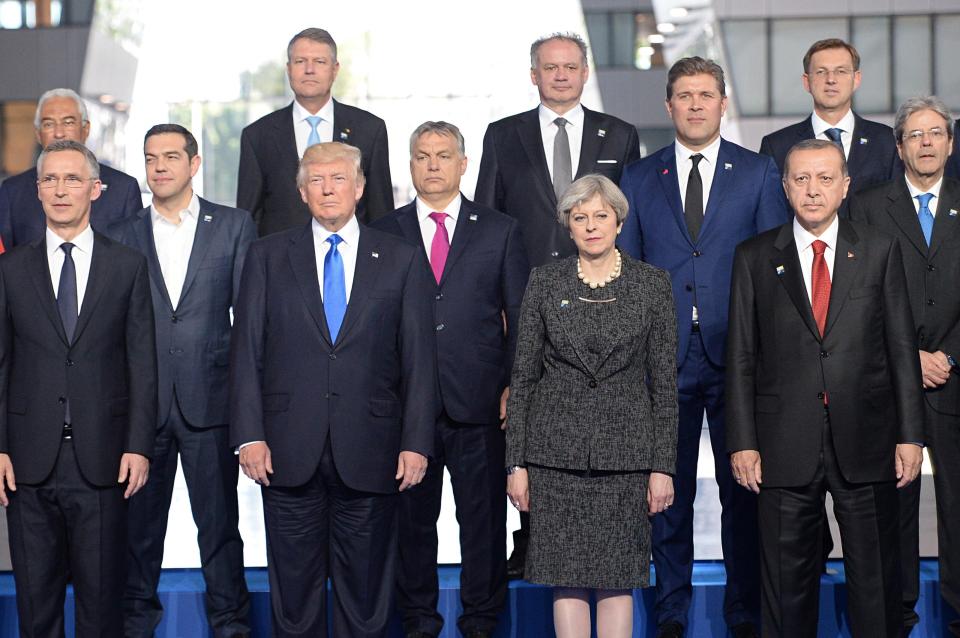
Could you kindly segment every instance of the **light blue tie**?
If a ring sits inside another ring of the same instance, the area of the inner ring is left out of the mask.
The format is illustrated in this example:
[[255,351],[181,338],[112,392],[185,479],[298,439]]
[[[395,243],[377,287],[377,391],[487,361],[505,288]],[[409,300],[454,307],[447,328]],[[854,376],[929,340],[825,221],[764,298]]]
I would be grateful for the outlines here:
[[337,247],[343,240],[339,235],[333,234],[325,240],[331,244],[324,259],[323,288],[323,304],[328,328],[332,342],[336,341],[345,313],[347,306],[344,269],[342,257],[338,251]]
[[920,203],[918,214],[919,222],[925,239],[928,246],[930,245],[934,223],[934,218],[929,208],[929,203],[934,195],[930,193],[924,193],[915,197]]
[[321,142],[317,127],[322,119],[320,116],[308,116],[306,119],[311,127],[311,131],[307,143],[307,147],[312,146]]

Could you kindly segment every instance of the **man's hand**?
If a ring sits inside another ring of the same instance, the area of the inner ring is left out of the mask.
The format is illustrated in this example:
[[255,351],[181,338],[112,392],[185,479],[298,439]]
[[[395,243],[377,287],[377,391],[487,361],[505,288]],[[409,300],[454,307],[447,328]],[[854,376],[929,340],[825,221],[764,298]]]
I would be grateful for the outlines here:
[[910,443],[897,444],[895,462],[896,476],[898,480],[897,484],[897,488],[901,488],[911,483],[918,475],[921,469],[923,456],[921,446]]
[[507,405],[510,393],[510,389],[508,385],[503,391],[500,398],[499,417],[501,421],[501,430],[505,430],[507,426]]
[[12,492],[16,491],[16,486],[14,472],[11,459],[7,453],[0,453],[0,503],[6,508],[9,504],[9,499],[5,489],[9,489]]
[[648,484],[647,499],[650,516],[664,511],[670,507],[673,503],[674,497],[674,490],[672,477],[667,474],[656,472],[651,472]]
[[940,386],[947,382],[952,368],[945,353],[938,351],[932,353],[920,350],[919,352],[923,384],[923,388],[932,388]]
[[762,483],[761,461],[759,452],[755,450],[741,450],[730,455],[732,473],[738,484],[751,491],[758,494]]
[[142,488],[146,483],[148,479],[149,469],[149,459],[142,455],[134,453],[124,453],[121,458],[118,480],[120,484],[127,482],[127,487],[124,493],[124,498],[128,499]]
[[408,451],[401,451],[399,455],[396,475],[395,479],[399,480],[402,479],[399,489],[401,492],[420,483],[424,478],[428,463],[428,458],[416,452]]
[[511,502],[520,512],[529,512],[529,482],[527,469],[523,468],[516,468],[513,473],[507,476],[507,492]]
[[239,463],[245,475],[252,480],[259,484],[266,486],[270,486],[269,475],[273,473],[271,454],[270,450],[267,444],[261,440],[244,446],[239,450]]

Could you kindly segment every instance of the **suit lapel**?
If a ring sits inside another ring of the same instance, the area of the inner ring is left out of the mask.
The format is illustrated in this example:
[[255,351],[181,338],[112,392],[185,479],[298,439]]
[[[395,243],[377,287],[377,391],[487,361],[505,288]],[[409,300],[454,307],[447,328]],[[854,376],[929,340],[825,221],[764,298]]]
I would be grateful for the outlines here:
[[863,135],[863,119],[854,113],[854,127],[851,136],[850,151],[847,160],[848,168],[848,172],[852,177],[860,174],[859,170],[862,164],[866,161],[869,139]]
[[[920,226],[917,212],[914,206],[904,179],[895,179],[888,189],[887,196],[889,201],[886,208],[886,213],[890,216],[913,247],[926,259],[928,252],[928,247]],[[936,222],[935,224],[934,235],[936,235]]]
[[334,100],[333,138],[331,141],[349,144],[354,144],[351,140],[355,127],[355,123],[336,100]]
[[816,338],[820,341],[820,333],[813,316],[812,309],[804,281],[798,251],[793,235],[793,225],[789,223],[782,226],[774,245],[777,251],[771,259],[770,264],[807,327]]
[[424,252],[426,254],[420,229],[416,206],[416,200],[400,209],[397,214],[396,220],[404,238],[415,245],[419,245]]
[[575,180],[585,175],[596,172],[596,161],[600,156],[600,150],[603,138],[601,134],[600,123],[601,119],[598,114],[583,107],[584,119],[581,141],[581,146],[577,174]]
[[543,148],[543,143],[540,129],[538,108],[524,114],[518,123],[517,132],[520,143],[527,157],[528,161],[533,168],[540,188],[544,190],[550,202],[555,206],[557,202],[555,194]]
[[296,143],[296,138],[293,123],[293,105],[292,103],[285,108],[278,111],[277,119],[275,120],[276,132],[274,139],[276,146],[277,156],[281,162],[289,167],[293,165],[293,170],[295,171],[300,159]]
[[576,258],[569,260],[559,274],[561,279],[555,288],[557,292],[552,299],[553,309],[564,332],[567,340],[577,357],[583,369],[587,371],[592,375],[596,375],[596,370],[588,364],[581,351],[584,346],[581,340],[583,335],[583,327],[578,314],[574,310],[574,305],[588,302],[579,301],[580,292],[579,287],[584,286],[577,277],[576,268]]
[[134,239],[140,252],[146,256],[152,284],[159,292],[162,298],[171,312],[173,308],[158,259],[153,233],[151,212],[150,208],[146,208],[138,213],[138,218],[133,225],[133,231]]
[[657,169],[658,178],[665,198],[683,235],[693,244],[687,228],[680,194],[678,172],[674,145],[669,145],[660,156],[660,165]]
[[461,208],[457,221],[452,242],[441,280],[442,285],[454,265],[463,254],[473,237],[475,233],[480,214],[471,203],[461,196]]
[[824,333],[825,338],[835,323],[849,295],[850,289],[863,257],[858,254],[858,236],[852,227],[841,219],[838,233],[837,246],[834,259],[834,265],[831,280],[831,293]]
[[808,139],[812,139],[816,138],[812,123],[812,116],[809,116],[797,124],[799,124],[796,131],[797,135],[796,142]]
[[56,299],[52,284],[51,275],[46,253],[46,239],[41,239],[34,246],[34,264],[30,270],[31,276],[40,304],[61,340],[65,345],[69,346],[56,303]]
[[332,345],[323,307],[319,282],[311,219],[306,225],[302,233],[292,239],[288,254],[290,265],[307,309],[317,325],[322,336],[328,345]]
[[195,234],[191,250],[186,273],[178,303],[186,297],[196,277],[197,272],[207,253],[219,223],[218,217],[214,211],[215,207],[208,202],[201,199]]
[[722,205],[724,193],[730,183],[735,177],[736,168],[732,159],[729,146],[725,140],[721,140],[717,158],[717,164],[714,168],[713,179],[709,193],[709,197],[700,234],[702,236],[708,231],[708,227],[717,224],[713,220],[717,215]]
[[945,240],[957,232],[958,224],[958,217],[957,212],[960,208],[960,190],[957,183],[946,177],[942,182],[940,195],[937,207],[929,254],[931,259],[935,256]]
[[377,278],[380,264],[379,251],[368,233],[361,224],[357,252],[356,264],[349,301],[337,339],[338,343],[342,342],[357,323],[362,315],[369,299],[369,293]]
[[75,343],[80,339],[85,328],[88,324],[109,278],[110,262],[108,252],[111,248],[109,240],[94,232],[94,246],[91,257],[91,264],[83,302],[74,334],[73,343]]

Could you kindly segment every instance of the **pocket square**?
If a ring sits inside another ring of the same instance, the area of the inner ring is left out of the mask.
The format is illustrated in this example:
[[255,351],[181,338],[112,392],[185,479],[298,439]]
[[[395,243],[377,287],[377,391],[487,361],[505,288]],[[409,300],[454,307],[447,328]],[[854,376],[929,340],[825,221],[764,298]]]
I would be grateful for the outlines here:
[[608,160],[597,160],[597,162],[595,163],[602,164],[616,164],[619,162],[618,161],[614,159],[610,159]]

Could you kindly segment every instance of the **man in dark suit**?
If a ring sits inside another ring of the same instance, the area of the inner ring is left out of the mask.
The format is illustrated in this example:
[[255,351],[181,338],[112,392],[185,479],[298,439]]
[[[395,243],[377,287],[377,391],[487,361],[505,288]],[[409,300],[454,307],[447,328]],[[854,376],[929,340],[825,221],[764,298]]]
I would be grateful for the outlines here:
[[[32,168],[20,174],[6,179],[0,186],[0,238],[7,249],[43,238],[46,227],[44,211],[37,195],[37,169]],[[84,144],[91,129],[86,107],[79,95],[69,89],[58,88],[47,91],[39,99],[34,122],[36,137],[42,149],[58,140],[72,140]],[[97,231],[105,232],[110,225],[131,215],[143,207],[139,185],[133,177],[100,163],[101,195],[93,201],[89,224]]]
[[362,223],[367,223],[394,210],[392,181],[390,175],[387,130],[383,120],[368,112],[332,99],[331,90],[339,69],[336,43],[326,30],[309,27],[293,37],[287,48],[287,76],[295,98],[291,104],[267,115],[246,127],[242,132],[237,195],[237,207],[252,212],[260,236],[303,226],[310,218],[310,212],[300,197],[296,181],[298,166],[306,148],[316,143],[338,141],[361,149],[366,186],[356,215]]
[[[960,180],[960,139],[954,134],[953,145],[953,150],[947,162],[945,169],[945,176]],[[960,124],[960,120],[957,120],[954,124],[954,129],[955,131]]]
[[418,195],[415,200],[373,225],[424,247],[433,280],[423,294],[433,301],[435,322],[444,329],[435,331],[442,412],[437,422],[433,459],[421,486],[400,496],[400,570],[398,580],[398,606],[408,638],[436,638],[444,625],[438,610],[437,550],[438,544],[436,525],[440,512],[444,465],[449,470],[460,524],[462,613],[457,623],[463,636],[475,638],[491,637],[506,595],[504,435],[499,426],[504,416],[516,339],[516,322],[529,270],[517,222],[508,216],[467,200],[459,193],[460,180],[467,167],[463,138],[457,126],[444,122],[424,122],[411,135],[411,176]]
[[727,103],[723,70],[714,62],[697,57],[680,59],[669,71],[666,106],[676,128],[677,142],[626,168],[620,185],[631,207],[620,236],[620,246],[631,255],[671,272],[678,324],[679,424],[674,506],[653,520],[653,556],[656,567],[658,635],[667,638],[684,635],[692,595],[693,533],[693,503],[695,499],[700,438],[706,410],[722,507],[721,538],[727,578],[724,606],[726,622],[737,637],[754,635],[759,612],[758,557],[756,553],[756,500],[735,487],[727,462],[724,445],[724,359],[730,277],[734,248],[739,242],[784,222],[789,216],[774,161],[720,138],[720,125]]
[[[944,176],[944,168],[953,148],[954,128],[949,109],[938,97],[921,97],[908,99],[898,110],[894,128],[906,173],[890,182],[864,190],[851,198],[850,219],[873,225],[900,239],[907,279],[907,289],[917,336],[925,399],[925,435],[933,468],[937,502],[941,596],[960,613],[960,549],[952,539],[960,539],[960,440],[954,435],[960,431],[960,381],[953,356],[960,356],[960,240],[960,224],[957,219],[960,208],[960,181]],[[914,609],[919,596],[919,525],[920,479],[899,491],[904,625],[909,630],[920,621]],[[951,629],[960,636],[960,620]]]
[[[866,187],[888,181],[899,169],[895,140],[889,126],[862,118],[852,110],[853,95],[861,83],[860,55],[852,45],[840,39],[832,38],[815,42],[808,50],[803,59],[803,87],[813,97],[814,109],[812,115],[799,122],[769,134],[763,138],[759,152],[773,157],[782,174],[786,155],[793,145],[802,140],[815,138],[833,141],[843,148],[851,181],[849,193],[853,194]],[[841,206],[841,216],[847,216],[847,201]]]
[[759,494],[764,636],[816,636],[822,541],[826,523],[821,510],[826,490],[832,494],[845,552],[849,625],[853,636],[899,637],[902,625],[899,567],[897,488],[914,481],[922,462],[923,413],[916,339],[899,243],[893,237],[868,226],[838,218],[838,210],[850,183],[839,147],[826,140],[804,140],[786,158],[783,182],[796,220],[741,244],[736,252],[731,296],[727,376],[728,429],[727,444],[734,476],[747,490]]
[[274,636],[327,636],[326,577],[331,577],[336,603],[333,613],[333,636],[383,636],[391,613],[395,574],[397,494],[422,481],[434,444],[434,424],[437,416],[435,332],[445,326],[434,324],[430,299],[423,293],[430,285],[420,249],[397,237],[359,225],[355,213],[364,185],[359,149],[340,143],[323,143],[307,149],[296,178],[314,219],[300,227],[254,242],[247,256],[238,297],[231,353],[231,442],[238,447],[244,473],[262,485]]
[[[566,230],[557,222],[556,208],[559,197],[574,179],[590,173],[601,173],[617,183],[625,166],[640,157],[638,135],[633,126],[615,117],[587,109],[581,105],[580,99],[589,74],[586,45],[578,34],[558,33],[536,40],[531,47],[531,81],[538,89],[541,103],[537,108],[491,123],[485,133],[475,201],[505,213],[519,221],[528,260],[532,266],[539,266],[575,254],[575,247]],[[514,533],[514,553],[507,565],[510,578],[522,578],[529,528],[529,514],[521,513],[521,529]]]
[[21,636],[51,637],[64,635],[64,601],[68,579],[74,586],[77,636],[123,636],[121,599],[125,574],[126,500],[146,483],[156,418],[156,353],[146,260],[141,255],[93,231],[89,225],[91,202],[101,194],[96,157],[79,142],[64,140],[49,145],[38,158],[38,189],[47,221],[45,237],[7,252],[0,260],[0,502],[7,507],[7,519]]
[[238,531],[237,462],[229,441],[227,392],[231,311],[247,249],[257,234],[248,212],[220,206],[199,198],[192,189],[192,179],[200,166],[197,141],[186,128],[172,123],[153,126],[145,135],[144,147],[147,181],[153,194],[152,205],[110,229],[114,237],[147,257],[157,335],[159,374],[159,409],[150,483],[130,505],[128,574],[124,601],[126,638],[151,638],[164,612],[157,594],[170,504],[179,455],[198,531],[201,564],[206,585],[205,600],[208,620],[216,637],[249,636],[249,598],[243,573],[243,543]]

